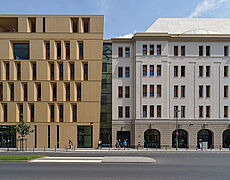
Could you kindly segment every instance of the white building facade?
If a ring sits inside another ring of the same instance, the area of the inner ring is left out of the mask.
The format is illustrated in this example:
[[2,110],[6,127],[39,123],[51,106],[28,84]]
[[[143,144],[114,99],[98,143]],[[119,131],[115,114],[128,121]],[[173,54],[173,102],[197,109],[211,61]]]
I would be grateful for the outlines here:
[[[229,111],[230,105],[230,82],[229,65],[230,59],[229,55],[230,39],[230,19],[188,19],[158,19],[145,33],[137,33],[131,38],[118,38],[112,39],[112,75],[112,120],[113,146],[117,139],[127,139],[130,147],[159,148],[176,148],[201,148],[205,146],[208,148],[229,148],[230,144],[230,115]],[[178,139],[178,143],[176,146],[176,139]]]

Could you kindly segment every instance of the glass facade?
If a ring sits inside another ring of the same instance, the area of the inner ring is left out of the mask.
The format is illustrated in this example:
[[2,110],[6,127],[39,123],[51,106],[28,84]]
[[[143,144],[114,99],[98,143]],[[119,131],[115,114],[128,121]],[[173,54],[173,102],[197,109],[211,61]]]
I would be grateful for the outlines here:
[[16,135],[15,126],[0,126],[0,148],[16,148]]
[[92,126],[77,126],[77,144],[78,148],[92,148]]
[[102,80],[101,100],[101,107],[100,126],[100,137],[102,141],[103,145],[103,147],[111,147],[112,145],[112,43],[106,41],[103,45],[103,61]]

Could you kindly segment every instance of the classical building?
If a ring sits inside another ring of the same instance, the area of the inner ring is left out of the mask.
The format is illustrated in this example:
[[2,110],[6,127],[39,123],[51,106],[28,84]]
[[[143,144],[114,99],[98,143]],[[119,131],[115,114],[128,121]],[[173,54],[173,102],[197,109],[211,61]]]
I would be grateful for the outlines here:
[[112,120],[113,146],[115,143],[116,139],[128,139],[129,146],[134,147],[140,146],[147,148],[165,148],[163,147],[175,148],[178,144],[178,148],[228,148],[230,145],[230,121],[229,117],[230,95],[229,53],[230,41],[230,19],[202,19],[180,18],[164,19],[159,19],[145,32],[141,33],[137,33],[131,38],[116,38],[112,39],[112,116]]
[[102,53],[103,47],[103,29],[104,17],[99,15],[5,15],[1,15],[0,18],[0,147],[16,147],[16,136],[12,129],[15,124],[22,120],[30,124],[34,132],[27,137],[27,147],[48,148],[63,148],[67,146],[70,138],[75,147],[97,147],[97,143],[99,138],[100,122],[101,90]]

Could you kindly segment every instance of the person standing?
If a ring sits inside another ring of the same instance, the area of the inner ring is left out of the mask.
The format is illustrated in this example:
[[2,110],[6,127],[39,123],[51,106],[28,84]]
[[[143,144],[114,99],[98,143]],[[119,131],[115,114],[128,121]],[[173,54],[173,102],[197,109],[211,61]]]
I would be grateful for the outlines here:
[[127,147],[127,140],[125,139],[123,143],[124,149],[124,151]]
[[115,145],[117,150],[118,147],[119,149],[119,143],[117,139]]
[[69,139],[69,148],[72,149],[73,145],[72,141]]

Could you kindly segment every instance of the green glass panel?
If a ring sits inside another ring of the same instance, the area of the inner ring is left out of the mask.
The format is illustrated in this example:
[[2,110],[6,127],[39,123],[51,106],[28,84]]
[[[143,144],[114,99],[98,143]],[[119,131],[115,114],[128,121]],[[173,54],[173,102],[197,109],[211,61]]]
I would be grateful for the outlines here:
[[78,126],[77,129],[77,144],[78,148],[92,148],[92,126]]

